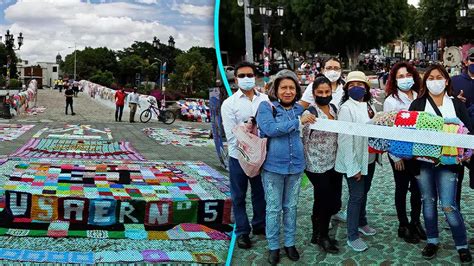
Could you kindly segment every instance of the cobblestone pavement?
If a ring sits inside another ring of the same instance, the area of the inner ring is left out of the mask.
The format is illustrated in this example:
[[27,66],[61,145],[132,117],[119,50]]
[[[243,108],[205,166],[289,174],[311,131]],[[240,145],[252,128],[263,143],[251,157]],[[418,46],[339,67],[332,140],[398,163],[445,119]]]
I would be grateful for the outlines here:
[[[297,246],[302,258],[297,262],[291,262],[282,251],[282,265],[338,264],[350,265],[401,264],[428,264],[421,256],[421,250],[424,246],[424,242],[415,245],[406,243],[397,237],[398,224],[394,204],[394,185],[390,165],[384,155],[383,166],[378,165],[368,200],[368,218],[370,225],[377,229],[377,235],[363,238],[369,243],[369,249],[361,253],[357,253],[349,249],[345,243],[346,239],[346,227],[344,223],[333,222],[334,227],[330,232],[340,243],[341,252],[336,255],[327,255],[319,250],[317,246],[310,243],[311,225],[310,221],[312,198],[312,184],[301,190],[298,208]],[[44,113],[33,116],[24,116],[16,117],[9,121],[13,123],[35,124],[36,126],[14,141],[1,142],[0,149],[0,155],[10,154],[23,145],[35,133],[43,127],[58,127],[67,123],[74,124],[89,124],[98,128],[110,128],[115,139],[130,141],[135,148],[149,160],[200,160],[217,169],[223,171],[212,146],[206,147],[178,147],[171,145],[161,146],[140,131],[146,127],[171,127],[190,126],[204,128],[209,128],[209,124],[182,122],[178,120],[173,124],[168,126],[156,121],[145,124],[139,123],[131,124],[127,122],[114,123],[114,111],[98,105],[84,94],[80,94],[74,104],[77,116],[64,116],[64,109],[65,99],[57,91],[41,90],[39,94],[38,106],[48,107]],[[266,265],[267,249],[264,237],[251,237],[255,247],[249,250],[241,250],[236,246],[233,257],[233,265]],[[458,256],[449,230],[442,229],[446,226],[444,218],[440,217],[440,238],[442,245],[437,257],[428,263],[439,265],[452,265],[459,264]],[[468,237],[474,237],[474,212],[471,206],[474,206],[474,191],[468,187],[467,172],[463,188],[462,210],[468,231]],[[128,121],[128,107],[124,113],[123,121]],[[251,214],[251,205],[249,204],[247,213]],[[0,123],[8,122],[0,119]]]

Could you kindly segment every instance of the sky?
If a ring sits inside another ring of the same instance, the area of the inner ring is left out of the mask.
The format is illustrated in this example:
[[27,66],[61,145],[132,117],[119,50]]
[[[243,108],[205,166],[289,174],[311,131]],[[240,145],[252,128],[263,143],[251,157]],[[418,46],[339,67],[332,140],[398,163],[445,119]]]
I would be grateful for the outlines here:
[[163,43],[167,43],[170,34],[175,38],[176,47],[185,50],[194,46],[213,47],[213,22],[214,0],[118,0],[114,1],[106,0],[83,1],[79,0],[0,0],[0,35],[3,41],[7,28],[16,38],[21,31],[24,37],[24,44],[17,53],[22,60],[28,60],[30,64],[38,62],[54,62],[57,54],[60,53],[64,59],[66,55],[74,51],[74,45],[80,50],[86,47],[107,47],[114,50],[119,50],[130,46],[135,41],[147,41],[151,43],[155,35]]
[[407,0],[409,4],[410,4],[418,8],[419,4],[419,0]]

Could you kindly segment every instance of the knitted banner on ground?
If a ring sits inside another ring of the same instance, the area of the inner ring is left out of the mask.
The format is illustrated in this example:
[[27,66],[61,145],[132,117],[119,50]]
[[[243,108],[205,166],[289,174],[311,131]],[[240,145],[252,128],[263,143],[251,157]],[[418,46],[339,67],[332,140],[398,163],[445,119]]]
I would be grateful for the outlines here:
[[171,144],[177,146],[208,146],[213,144],[213,142],[210,138],[210,130],[188,127],[184,127],[180,128],[167,129],[163,128],[147,128],[143,129],[144,133],[151,138],[157,141],[162,145],[167,145]]
[[85,159],[105,159],[128,160],[144,160],[143,156],[133,149],[129,142],[119,141],[93,140],[61,139],[52,138],[40,139],[36,138],[31,140],[14,153],[10,155],[11,157],[28,158],[62,158]]
[[144,224],[151,227],[156,227],[186,223],[217,224],[230,224],[231,203],[226,179],[204,163],[178,162],[165,162],[122,164],[97,164],[93,163],[69,164],[26,162],[19,162],[8,176],[8,181],[4,184],[5,196],[5,209],[0,220],[16,223],[50,223],[58,220],[86,226],[109,226],[126,223]]
[[30,125],[12,124],[0,124],[0,142],[5,141],[9,141],[17,139],[19,137],[29,130],[34,127],[34,125]]
[[103,130],[93,128],[89,125],[66,125],[61,128],[44,128],[37,132],[32,138],[49,138],[68,139],[73,140],[71,139],[94,140],[113,140],[112,134],[110,129],[106,128]]

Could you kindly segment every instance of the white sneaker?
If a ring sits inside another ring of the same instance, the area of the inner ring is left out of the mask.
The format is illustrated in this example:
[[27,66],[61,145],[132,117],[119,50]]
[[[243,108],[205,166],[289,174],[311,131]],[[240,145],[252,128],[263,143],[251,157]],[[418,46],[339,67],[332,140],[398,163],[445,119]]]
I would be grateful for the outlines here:
[[357,239],[353,241],[347,240],[347,244],[355,251],[358,252],[362,252],[368,249],[368,245],[360,238]]
[[347,221],[347,211],[339,211],[338,213],[332,216],[332,219],[335,220],[346,223]]
[[359,232],[366,236],[372,236],[376,234],[376,230],[372,228],[368,225],[365,226],[357,228]]

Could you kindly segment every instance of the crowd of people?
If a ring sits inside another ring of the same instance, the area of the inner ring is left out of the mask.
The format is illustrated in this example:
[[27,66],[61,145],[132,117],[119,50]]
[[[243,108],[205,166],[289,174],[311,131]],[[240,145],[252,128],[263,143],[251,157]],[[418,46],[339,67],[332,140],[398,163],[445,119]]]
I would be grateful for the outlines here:
[[[369,83],[365,73],[358,71],[351,71],[344,81],[341,77],[341,62],[336,58],[329,58],[321,64],[321,73],[303,92],[295,72],[283,69],[274,76],[266,94],[258,91],[255,84],[255,66],[245,61],[235,67],[236,83],[240,89],[223,102],[221,109],[223,123],[229,146],[229,166],[231,193],[236,226],[237,246],[244,249],[251,248],[250,234],[266,236],[269,251],[268,260],[274,266],[280,261],[280,228],[283,227],[285,253],[290,260],[297,261],[300,257],[296,245],[296,224],[299,192],[304,172],[314,187],[314,201],[311,215],[312,227],[311,243],[319,245],[325,253],[338,253],[340,246],[338,241],[329,236],[330,220],[337,215],[347,222],[347,245],[355,251],[360,252],[367,250],[369,245],[359,235],[372,236],[377,234],[377,225],[370,222],[367,216],[367,197],[371,187],[377,163],[381,161],[381,154],[369,153],[367,137],[327,132],[311,129],[311,125],[321,119],[366,123],[376,115]],[[472,261],[465,224],[460,203],[465,166],[470,168],[470,185],[474,189],[473,158],[456,165],[445,165],[400,158],[389,154],[395,186],[395,196],[394,203],[399,223],[398,236],[408,243],[427,242],[420,255],[428,260],[435,257],[440,245],[437,213],[438,201],[451,230],[455,245],[461,263]],[[474,48],[471,48],[466,59],[467,70],[462,74],[451,78],[443,66],[435,64],[429,67],[422,77],[409,62],[400,62],[391,67],[387,83],[383,111],[422,111],[445,118],[459,118],[472,134],[474,121]],[[248,177],[239,161],[239,144],[232,131],[238,125],[253,119],[258,126],[260,136],[268,139],[265,161],[262,166],[260,175]],[[245,200],[249,182],[253,209],[252,221],[248,218]],[[408,219],[406,198],[410,191],[410,219]],[[345,208],[348,215],[339,215]],[[424,225],[420,218],[423,211]]]

